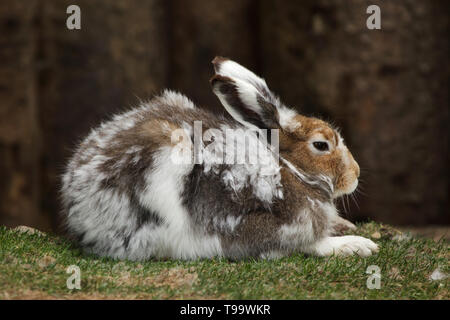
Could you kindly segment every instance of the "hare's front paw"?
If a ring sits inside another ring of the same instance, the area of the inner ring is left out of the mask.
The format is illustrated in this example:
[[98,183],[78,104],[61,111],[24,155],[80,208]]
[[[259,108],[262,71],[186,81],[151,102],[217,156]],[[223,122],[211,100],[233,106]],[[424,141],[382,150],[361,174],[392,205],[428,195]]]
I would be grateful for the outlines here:
[[342,236],[338,237],[328,237],[321,240],[314,245],[312,252],[320,256],[328,256],[333,254],[345,256],[351,255],[356,253],[360,256],[365,257],[372,255],[374,253],[378,252],[378,245],[372,241],[366,238],[358,236]]
[[356,226],[352,223],[349,221],[338,216],[335,219],[335,220],[332,227],[332,235],[339,236],[337,235],[342,235],[346,232],[350,230],[355,230],[356,228]]

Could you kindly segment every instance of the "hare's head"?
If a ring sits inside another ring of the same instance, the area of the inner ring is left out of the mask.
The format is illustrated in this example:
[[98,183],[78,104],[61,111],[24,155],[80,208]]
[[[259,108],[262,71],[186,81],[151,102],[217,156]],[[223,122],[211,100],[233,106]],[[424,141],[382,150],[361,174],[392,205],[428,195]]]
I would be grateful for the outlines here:
[[326,181],[330,187],[331,197],[336,198],[342,195],[352,193],[357,187],[360,170],[358,165],[345,145],[343,140],[338,131],[320,119],[302,116],[295,111],[283,105],[277,97],[269,90],[265,81],[235,62],[222,57],[216,57],[213,61],[216,74],[212,77],[211,82],[214,92],[230,115],[236,120],[249,128],[260,129],[278,129],[280,158],[307,183]]

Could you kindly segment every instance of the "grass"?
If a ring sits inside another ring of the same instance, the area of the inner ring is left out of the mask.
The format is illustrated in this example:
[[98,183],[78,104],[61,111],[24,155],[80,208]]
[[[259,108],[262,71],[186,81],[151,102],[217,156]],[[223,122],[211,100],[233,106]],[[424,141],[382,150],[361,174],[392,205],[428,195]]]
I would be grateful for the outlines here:
[[[358,227],[357,235],[375,238],[380,247],[380,253],[367,258],[356,257],[337,257],[319,258],[298,254],[277,260],[265,261],[259,260],[232,262],[222,259],[191,261],[154,261],[140,262],[120,261],[83,254],[79,249],[62,238],[45,234],[34,234],[0,227],[0,299],[281,299],[449,299],[449,278],[432,281],[429,276],[438,268],[445,274],[449,274],[449,245],[443,240],[436,242],[430,239],[419,239],[404,237],[396,229],[371,222]],[[69,265],[78,265],[81,270],[81,290],[69,290],[65,284],[69,275],[66,270]],[[366,270],[369,265],[378,265],[381,270],[381,289],[371,289],[366,286],[367,277]]]

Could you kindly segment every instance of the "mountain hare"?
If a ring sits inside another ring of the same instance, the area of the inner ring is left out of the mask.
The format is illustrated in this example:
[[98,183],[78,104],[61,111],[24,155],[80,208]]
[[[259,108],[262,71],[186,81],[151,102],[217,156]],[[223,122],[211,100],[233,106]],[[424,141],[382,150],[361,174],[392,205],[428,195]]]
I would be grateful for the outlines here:
[[[354,228],[353,224],[339,217],[334,202],[337,197],[354,192],[358,184],[359,168],[338,132],[322,120],[306,117],[287,107],[270,91],[264,80],[242,66],[226,58],[216,57],[213,61],[215,74],[211,80],[212,89],[232,119],[196,107],[188,98],[178,93],[167,91],[131,111],[115,116],[92,131],[76,150],[63,175],[62,193],[65,227],[85,250],[99,255],[123,259],[142,260],[153,258],[197,259],[218,256],[237,260],[250,257],[275,258],[299,252],[321,256],[358,254],[367,257],[379,249],[371,240],[358,236],[332,236],[337,227]],[[230,135],[236,138],[229,142]]]

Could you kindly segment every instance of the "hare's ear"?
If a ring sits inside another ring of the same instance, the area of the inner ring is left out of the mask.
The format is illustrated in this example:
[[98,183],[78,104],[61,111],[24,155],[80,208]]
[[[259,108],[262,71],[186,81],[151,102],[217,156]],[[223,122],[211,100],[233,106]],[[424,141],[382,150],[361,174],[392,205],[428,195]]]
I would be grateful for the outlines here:
[[254,73],[233,61],[220,57],[216,57],[213,62],[216,74],[210,80],[213,91],[218,97],[222,104],[230,115],[239,122],[250,128],[270,129],[279,128],[279,116],[276,104],[277,100],[272,94],[268,88],[264,80],[255,75]]

